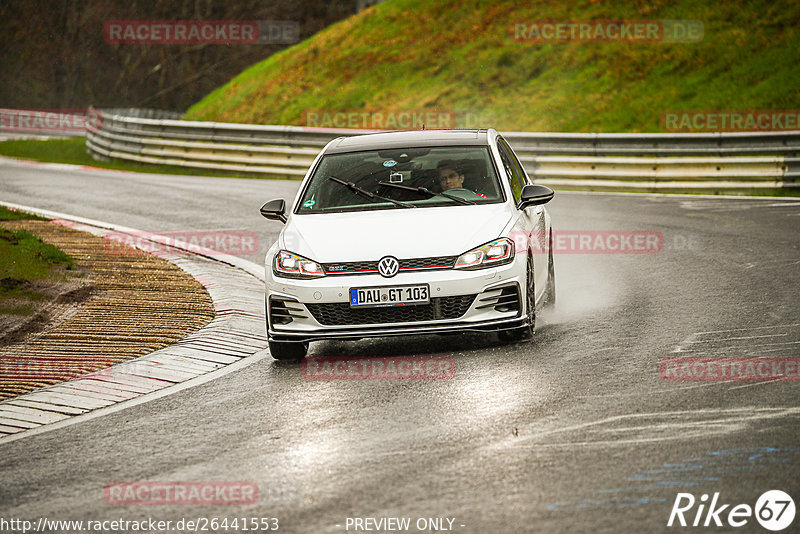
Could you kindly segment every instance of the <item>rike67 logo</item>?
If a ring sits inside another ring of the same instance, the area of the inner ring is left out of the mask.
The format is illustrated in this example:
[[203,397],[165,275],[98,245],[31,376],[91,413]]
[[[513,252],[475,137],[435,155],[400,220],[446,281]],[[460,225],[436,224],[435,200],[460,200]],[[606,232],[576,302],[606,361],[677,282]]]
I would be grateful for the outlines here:
[[786,529],[794,520],[796,511],[793,499],[786,493],[780,490],[771,490],[762,494],[757,500],[753,508],[748,504],[740,504],[734,505],[720,502],[720,492],[715,492],[709,501],[709,494],[703,494],[698,501],[692,493],[678,493],[675,500],[667,523],[667,527],[678,526],[706,527],[713,526],[721,527],[726,525],[730,527],[738,528],[749,524],[753,517],[764,528],[771,531],[780,531]]

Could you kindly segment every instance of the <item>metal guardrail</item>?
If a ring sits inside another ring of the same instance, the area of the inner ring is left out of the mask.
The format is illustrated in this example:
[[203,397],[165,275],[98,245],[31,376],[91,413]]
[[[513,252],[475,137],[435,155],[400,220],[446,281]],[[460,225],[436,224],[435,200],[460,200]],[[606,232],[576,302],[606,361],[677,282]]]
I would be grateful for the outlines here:
[[[528,172],[538,183],[575,188],[648,189],[675,188],[730,189],[795,187],[800,176],[800,131],[786,132],[701,133],[697,134],[590,134],[510,132],[503,135],[514,148]],[[296,178],[304,176],[320,148],[336,137],[372,133],[377,130],[361,130],[183,121],[155,114],[134,113],[130,110],[92,110],[100,120],[87,125],[87,149],[97,159],[121,159],[138,162]]]
[[623,156],[665,156],[714,155],[718,156],[764,154],[775,155],[800,154],[800,131],[763,132],[668,133],[604,133],[592,134],[570,133],[535,133],[519,132],[504,134],[508,141],[514,145],[515,149],[524,153],[585,155],[604,156],[614,155]]
[[[146,108],[117,108],[109,109],[107,108],[102,110],[102,113],[129,117],[151,119],[162,119],[179,120],[183,115],[182,113],[178,112],[156,109]],[[93,108],[89,108],[95,111],[99,111]]]

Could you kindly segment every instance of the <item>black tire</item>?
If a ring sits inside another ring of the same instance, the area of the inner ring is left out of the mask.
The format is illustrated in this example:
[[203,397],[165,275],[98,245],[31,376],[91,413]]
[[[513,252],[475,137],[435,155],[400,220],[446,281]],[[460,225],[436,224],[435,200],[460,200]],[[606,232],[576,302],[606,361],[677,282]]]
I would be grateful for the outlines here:
[[510,330],[498,331],[498,339],[503,342],[516,342],[526,340],[531,338],[534,332],[536,315],[535,302],[535,288],[533,272],[533,261],[530,252],[527,257],[526,296],[526,314],[528,324],[524,326]]
[[299,360],[305,357],[308,349],[308,342],[293,342],[273,341],[269,340],[269,349],[271,354],[274,359],[284,361]]
[[553,255],[553,247],[552,230],[551,228],[549,237],[550,243],[548,261],[548,277],[547,286],[543,302],[548,307],[554,307],[556,303],[556,294],[555,275]]

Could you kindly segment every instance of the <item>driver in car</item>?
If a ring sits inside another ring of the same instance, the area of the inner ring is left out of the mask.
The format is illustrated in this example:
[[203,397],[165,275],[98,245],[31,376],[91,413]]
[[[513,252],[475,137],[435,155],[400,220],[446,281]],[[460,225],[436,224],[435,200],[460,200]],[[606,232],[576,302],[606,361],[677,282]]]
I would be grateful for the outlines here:
[[[453,189],[463,189],[464,175],[458,167],[456,163],[452,161],[443,161],[438,164],[437,169],[439,183],[443,192]],[[487,197],[483,193],[477,192],[475,193],[483,198]]]

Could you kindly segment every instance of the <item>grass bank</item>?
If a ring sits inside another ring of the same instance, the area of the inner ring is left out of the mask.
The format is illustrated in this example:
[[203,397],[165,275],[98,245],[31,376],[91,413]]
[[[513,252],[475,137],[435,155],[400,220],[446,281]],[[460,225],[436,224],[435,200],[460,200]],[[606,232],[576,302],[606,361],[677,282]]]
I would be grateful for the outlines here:
[[[492,126],[501,131],[615,132],[664,132],[667,112],[702,110],[797,110],[800,106],[800,33],[800,3],[787,1],[699,2],[692,0],[660,0],[652,2],[594,1],[556,2],[521,0],[388,0],[334,25],[308,39],[250,67],[190,108],[184,118],[193,120],[267,124],[307,125],[325,118],[355,119],[352,127],[363,127],[358,114],[390,116],[404,111],[439,110],[452,114],[459,126]],[[693,42],[588,40],[567,42],[525,40],[545,21],[660,21],[679,19],[702,24],[702,36]]]
[[[37,310],[35,303],[47,297],[48,293],[38,290],[42,283],[62,282],[66,276],[65,271],[73,271],[76,266],[74,259],[55,246],[45,243],[26,230],[11,230],[0,226],[0,315],[30,316]],[[5,221],[30,220],[44,220],[40,217],[14,211],[0,206],[0,225]]]

